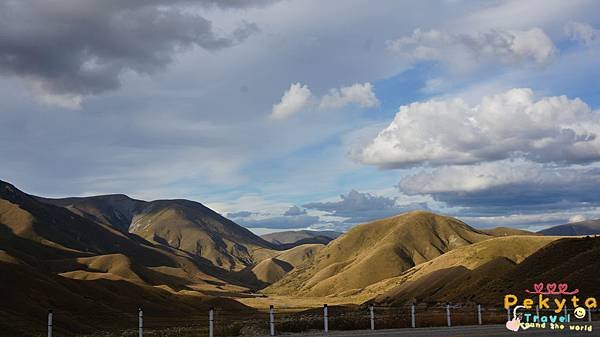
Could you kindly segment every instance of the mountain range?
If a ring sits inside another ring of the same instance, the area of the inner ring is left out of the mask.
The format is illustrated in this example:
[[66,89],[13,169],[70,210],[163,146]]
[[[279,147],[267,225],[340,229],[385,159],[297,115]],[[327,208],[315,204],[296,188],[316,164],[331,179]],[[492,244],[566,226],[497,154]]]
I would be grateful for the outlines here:
[[[324,300],[358,304],[369,302],[392,305],[416,301],[425,303],[464,302],[496,303],[501,293],[535,280],[566,282],[597,293],[599,277],[593,271],[600,267],[595,257],[600,251],[600,238],[574,238],[567,235],[595,234],[596,220],[564,225],[537,233],[505,228],[479,230],[457,219],[423,211],[414,211],[356,226],[346,233],[306,231],[271,234],[260,237],[199,203],[183,199],[148,201],[137,200],[124,195],[116,195],[55,199],[32,196],[0,180],[0,297],[3,301],[0,314],[7,319],[0,322],[0,335],[15,336],[32,334],[31,327],[43,327],[46,309],[53,308],[66,320],[65,334],[127,324],[140,306],[152,314],[177,316],[190,315],[214,306],[226,310],[255,310],[274,302],[295,305],[299,299],[319,306]],[[87,310],[98,314],[86,320],[77,319]]]

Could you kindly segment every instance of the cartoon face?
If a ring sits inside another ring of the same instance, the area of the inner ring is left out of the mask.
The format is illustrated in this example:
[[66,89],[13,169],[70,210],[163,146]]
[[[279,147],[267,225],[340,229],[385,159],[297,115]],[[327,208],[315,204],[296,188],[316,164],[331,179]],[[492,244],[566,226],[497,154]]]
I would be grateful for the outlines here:
[[578,307],[574,310],[574,314],[576,318],[580,319],[585,317],[586,313],[585,309],[582,307]]

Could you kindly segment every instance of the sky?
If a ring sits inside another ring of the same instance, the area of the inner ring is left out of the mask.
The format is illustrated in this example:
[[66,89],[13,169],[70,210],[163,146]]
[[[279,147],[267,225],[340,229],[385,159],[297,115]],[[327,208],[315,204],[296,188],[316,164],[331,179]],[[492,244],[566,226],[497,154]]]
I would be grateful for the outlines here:
[[411,210],[424,209],[459,218],[476,227],[505,226],[535,230],[562,223],[600,218],[600,5],[595,1],[520,0],[516,1],[446,1],[180,0],[17,0],[0,0],[0,178],[31,194],[56,197],[122,193],[145,200],[183,198],[199,201],[258,234],[289,229],[330,229],[344,231],[357,224]]

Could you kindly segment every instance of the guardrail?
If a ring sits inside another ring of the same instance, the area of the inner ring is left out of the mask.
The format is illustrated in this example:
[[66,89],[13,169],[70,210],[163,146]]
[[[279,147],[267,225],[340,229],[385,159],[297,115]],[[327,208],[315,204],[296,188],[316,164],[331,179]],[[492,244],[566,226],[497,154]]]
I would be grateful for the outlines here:
[[[211,307],[205,315],[170,316],[145,313],[141,307],[136,315],[130,314],[131,328],[126,329],[111,328],[97,334],[88,334],[88,336],[129,336],[133,337],[156,336],[172,336],[176,337],[201,336],[216,337],[263,334],[273,336],[283,333],[311,331],[321,331],[326,333],[332,330],[351,330],[408,328],[443,326],[497,324],[511,319],[511,310],[495,307],[486,307],[480,304],[447,304],[441,305],[414,304],[406,306],[329,306],[325,304],[321,307],[288,307],[276,308],[272,304],[268,310],[227,310]],[[61,327],[61,318],[58,311],[49,310],[47,318],[47,337],[70,335],[67,333],[55,334],[53,329]],[[591,322],[598,315],[597,311],[587,310],[587,317],[579,320]],[[538,316],[552,310],[541,310],[536,307],[533,311]],[[564,314],[570,314],[574,309],[565,309]],[[137,315],[137,330],[132,320]]]

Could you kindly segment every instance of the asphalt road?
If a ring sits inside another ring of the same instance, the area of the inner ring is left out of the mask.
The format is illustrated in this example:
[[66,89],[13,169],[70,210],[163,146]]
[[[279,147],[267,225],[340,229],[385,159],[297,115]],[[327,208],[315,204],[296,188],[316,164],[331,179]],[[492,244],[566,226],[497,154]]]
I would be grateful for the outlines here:
[[[577,336],[600,337],[600,322],[592,322],[593,332],[572,332],[568,330],[561,331],[545,329],[535,329],[531,328],[525,331],[521,330],[517,332],[510,331],[503,325],[464,326],[427,328],[405,329],[364,331],[331,331],[326,336],[375,337],[439,337],[463,337],[512,336],[542,337],[561,336]],[[325,335],[322,331],[313,333],[291,334],[284,334],[284,336],[317,336],[321,337]]]

